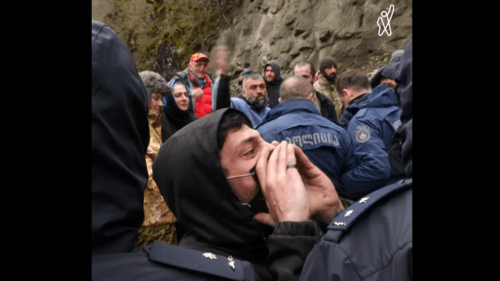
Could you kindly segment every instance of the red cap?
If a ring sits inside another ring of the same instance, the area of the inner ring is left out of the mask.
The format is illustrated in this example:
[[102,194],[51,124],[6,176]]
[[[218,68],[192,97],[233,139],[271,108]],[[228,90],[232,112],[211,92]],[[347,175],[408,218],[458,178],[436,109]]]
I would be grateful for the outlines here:
[[197,62],[201,60],[202,59],[207,59],[205,60],[209,61],[209,59],[205,54],[201,53],[195,53],[197,54],[193,54],[190,59],[190,62]]

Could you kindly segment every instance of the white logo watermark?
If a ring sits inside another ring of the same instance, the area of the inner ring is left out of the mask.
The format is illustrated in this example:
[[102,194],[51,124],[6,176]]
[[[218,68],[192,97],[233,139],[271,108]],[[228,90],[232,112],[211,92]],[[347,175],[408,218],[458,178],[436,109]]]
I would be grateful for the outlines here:
[[[394,6],[392,3],[389,8],[388,12],[384,11],[381,12],[381,16],[377,19],[377,24],[379,28],[378,33],[379,36],[383,36],[384,32],[389,36],[393,35],[392,34],[392,32],[390,24],[394,11]],[[385,17],[387,19],[387,23],[383,22]]]

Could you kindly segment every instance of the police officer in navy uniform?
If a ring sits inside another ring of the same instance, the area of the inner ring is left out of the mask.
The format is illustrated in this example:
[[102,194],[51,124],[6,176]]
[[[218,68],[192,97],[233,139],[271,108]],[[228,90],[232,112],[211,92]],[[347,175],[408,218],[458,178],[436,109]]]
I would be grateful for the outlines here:
[[319,111],[314,102],[315,90],[308,80],[300,76],[294,76],[285,80],[281,86],[280,93],[279,104],[271,110],[261,124],[256,128],[267,142],[287,140],[289,142],[300,147],[313,163],[324,171],[333,182],[340,197],[344,197],[342,192],[346,189],[341,185],[341,176],[346,172],[356,167],[352,151],[352,141],[345,129],[325,117],[321,116]]
[[401,154],[405,178],[393,184],[388,185],[362,197],[336,217],[328,227],[328,231],[314,247],[307,257],[299,280],[399,280],[412,280],[412,114],[411,110],[412,96],[412,42],[410,41],[403,55],[401,63],[401,69],[397,77],[398,86],[397,91],[399,95],[403,111],[401,117],[402,124],[393,136],[393,141],[400,146],[395,147]]
[[396,92],[383,83],[372,89],[367,76],[363,72],[356,70],[351,70],[343,73],[339,78],[337,87],[342,103],[346,106],[341,125],[345,127],[351,137],[353,146],[353,154],[357,162],[357,167],[347,172],[342,179],[342,184],[349,189],[343,195],[354,201],[371,192],[388,184],[393,183],[403,178],[400,160],[394,157],[390,157],[388,153],[392,145],[391,139],[395,132],[401,124],[400,118],[401,110]]
[[221,258],[211,253],[183,248],[158,242],[142,251],[134,249],[139,227],[144,219],[143,206],[144,190],[147,180],[147,170],[144,156],[149,142],[149,130],[147,118],[148,107],[146,93],[130,53],[116,33],[103,23],[92,21],[92,280],[258,280],[250,263],[227,257]]

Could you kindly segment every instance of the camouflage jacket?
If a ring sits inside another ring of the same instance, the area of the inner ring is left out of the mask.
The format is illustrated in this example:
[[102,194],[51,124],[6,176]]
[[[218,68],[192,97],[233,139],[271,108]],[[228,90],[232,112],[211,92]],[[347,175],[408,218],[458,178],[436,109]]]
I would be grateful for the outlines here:
[[142,226],[149,226],[167,224],[176,222],[176,218],[165,203],[166,202],[160,192],[153,178],[152,171],[152,166],[158,152],[162,144],[161,133],[161,120],[156,113],[150,111],[149,118],[148,117],[150,132],[150,140],[145,157],[148,173],[148,180],[144,195],[144,221]]
[[336,89],[336,84],[330,84],[325,78],[321,76],[314,84],[314,89],[324,95],[334,103],[335,107],[335,111],[337,115],[337,119],[340,121],[344,111],[344,106],[341,102],[340,99],[339,94]]

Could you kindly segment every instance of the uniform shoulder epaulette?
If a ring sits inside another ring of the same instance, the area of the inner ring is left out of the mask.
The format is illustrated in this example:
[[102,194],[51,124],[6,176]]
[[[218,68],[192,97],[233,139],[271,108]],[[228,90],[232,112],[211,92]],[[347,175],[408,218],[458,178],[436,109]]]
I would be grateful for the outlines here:
[[245,273],[243,267],[242,261],[235,259],[230,256],[228,257],[207,252],[200,251],[183,247],[171,245],[157,241],[155,241],[151,247],[145,251],[147,251],[149,256],[149,260],[166,265],[173,266],[206,274],[214,275],[214,276],[226,278],[230,280],[245,280]]
[[361,117],[365,117],[364,116],[366,113],[368,109],[366,108],[362,108],[356,112],[356,116],[357,118]]
[[342,232],[347,231],[356,221],[361,215],[372,207],[377,202],[383,198],[400,191],[402,191],[412,185],[412,178],[400,180],[396,183],[386,186],[375,191],[363,197],[357,201],[347,208],[341,213],[328,225],[327,230],[333,230],[339,232],[335,237],[335,239],[332,235],[333,240],[339,240]]

